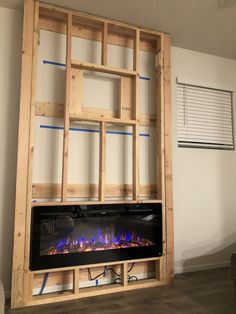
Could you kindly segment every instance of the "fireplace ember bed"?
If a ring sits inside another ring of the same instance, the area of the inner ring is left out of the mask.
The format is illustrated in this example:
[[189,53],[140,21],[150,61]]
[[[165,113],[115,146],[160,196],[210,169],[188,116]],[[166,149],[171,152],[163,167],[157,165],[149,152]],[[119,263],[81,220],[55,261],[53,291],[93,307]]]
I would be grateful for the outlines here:
[[38,270],[79,265],[84,265],[145,258],[162,256],[162,213],[161,204],[155,203],[143,204],[117,204],[95,205],[57,206],[44,207],[38,206],[33,208],[31,238],[31,255],[30,266],[31,270]]

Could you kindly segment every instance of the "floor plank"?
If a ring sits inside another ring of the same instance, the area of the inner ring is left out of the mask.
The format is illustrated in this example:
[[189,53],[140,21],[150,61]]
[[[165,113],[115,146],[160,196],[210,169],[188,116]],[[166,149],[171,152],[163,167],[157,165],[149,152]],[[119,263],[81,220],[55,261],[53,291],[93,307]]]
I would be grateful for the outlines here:
[[230,277],[230,273],[228,268],[222,268],[220,269],[208,270],[191,273],[176,275],[173,285],[133,291],[83,299],[72,301],[48,305],[38,306],[23,309],[11,310],[7,307],[6,314],[27,314],[31,313],[38,314],[75,314],[79,313],[88,314],[128,314],[132,313],[139,314],[222,314],[236,314],[236,305],[234,295],[233,283]]

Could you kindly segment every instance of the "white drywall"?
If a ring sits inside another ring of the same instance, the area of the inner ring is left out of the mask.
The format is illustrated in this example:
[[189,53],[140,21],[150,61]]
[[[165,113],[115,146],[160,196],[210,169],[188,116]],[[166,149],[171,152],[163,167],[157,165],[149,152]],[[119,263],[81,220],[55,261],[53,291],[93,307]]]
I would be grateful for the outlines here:
[[[231,90],[233,86],[236,92],[236,61],[182,49],[178,48],[172,48],[172,85],[173,129],[173,155],[174,221],[175,230],[174,234],[175,248],[175,266],[177,272],[188,271],[208,267],[220,265],[226,265],[229,261],[230,254],[233,248],[236,249],[236,152],[205,149],[177,148],[177,120],[176,87],[175,78],[179,77],[189,81],[218,86],[227,87]],[[235,117],[236,109],[235,94],[234,97],[234,121],[236,121]]]
[[[236,86],[236,61],[221,58],[177,48],[172,48],[172,89],[173,111],[173,156],[175,247],[175,258],[176,272],[185,271],[226,264],[229,260],[230,253],[236,241],[236,209],[236,153],[228,151],[177,148],[176,125],[177,118],[175,96],[176,91],[175,80],[176,75],[190,80],[204,82],[226,86]],[[21,21],[22,17],[21,12],[0,8],[0,40],[1,44],[0,55],[0,139],[1,146],[0,163],[0,274],[6,290],[10,291],[13,230],[15,179],[19,96],[20,60],[21,38]]]
[[0,151],[0,239],[0,277],[3,282],[5,290],[10,291],[12,254],[13,234],[14,211],[15,197],[16,158],[17,150],[18,116],[19,106],[20,84],[21,48],[22,24],[22,12],[6,9],[0,7]]

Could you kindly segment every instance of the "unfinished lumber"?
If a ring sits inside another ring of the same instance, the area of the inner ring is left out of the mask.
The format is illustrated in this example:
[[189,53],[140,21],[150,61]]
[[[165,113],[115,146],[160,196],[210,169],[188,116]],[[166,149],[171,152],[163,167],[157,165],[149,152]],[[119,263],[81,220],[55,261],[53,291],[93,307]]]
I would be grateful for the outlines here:
[[[68,200],[71,198],[98,198],[99,192],[99,184],[67,184],[67,196]],[[53,183],[32,183],[32,198],[36,199],[55,198],[60,198],[61,192],[61,184]],[[111,198],[118,198],[116,199],[123,198],[132,197],[133,188],[132,184],[106,184],[106,196]],[[157,191],[156,188],[156,184],[147,185],[141,184],[139,186],[139,196],[145,198],[152,199],[150,200],[155,200]]]
[[63,158],[62,181],[61,201],[66,201],[67,195],[67,183],[68,177],[67,179],[68,171],[68,155],[69,135],[70,115],[70,111],[71,89],[71,60],[72,38],[72,14],[68,12],[67,21],[67,26],[66,49],[66,93],[64,111],[64,123],[63,146]]
[[108,51],[108,23],[106,22],[103,23],[102,38],[102,60],[101,64],[105,66],[107,65]]
[[100,201],[104,201],[105,200],[106,192],[106,126],[105,122],[101,122],[100,127],[100,140],[99,159],[99,199]]
[[15,216],[14,231],[13,255],[12,276],[12,283],[11,304],[12,308],[21,307],[23,306],[24,291],[24,267],[25,259],[24,255],[26,218],[27,197],[28,165],[29,138],[30,136],[30,118],[31,96],[32,67],[33,63],[32,55],[33,53],[33,41],[34,19],[34,1],[30,0],[24,0],[24,7],[23,30],[22,53],[22,61],[21,84],[20,104],[19,121],[18,144],[17,163],[16,186]]
[[[170,39],[169,35],[123,23],[41,3],[31,0],[24,0],[24,14],[20,114],[15,217],[12,286],[12,299],[11,303],[13,308],[62,301],[161,285],[171,281],[173,277],[173,211],[172,188],[171,149],[170,61]],[[139,203],[161,204],[163,217],[163,256],[143,259],[120,261],[105,263],[42,270],[34,272],[30,270],[31,216],[33,207],[121,204],[135,204]],[[36,100],[36,72],[38,45],[40,37],[40,29],[66,34],[66,65],[65,100],[63,104]],[[33,182],[33,157],[35,143],[34,128],[37,116],[63,118],[64,125],[63,136],[63,154],[62,179],[57,183]],[[68,183],[68,166],[70,121],[94,122],[100,124],[100,140],[98,184]],[[115,124],[132,127],[132,181],[127,184],[106,184],[106,130],[107,124]],[[83,106],[84,74],[89,71],[115,75],[120,81],[119,102],[111,109],[88,107]],[[140,74],[140,51],[148,51],[156,54],[156,115],[140,113],[140,82],[143,78]],[[157,184],[140,184],[140,125],[152,125],[156,124],[156,172]],[[72,59],[72,36],[101,42],[101,65]],[[109,264],[119,269],[119,283],[100,287],[80,288],[81,278],[85,279],[86,268],[91,267],[95,272]],[[34,288],[47,272],[51,274],[57,273],[70,278],[71,289],[60,294],[52,293],[37,296],[33,294]],[[131,69],[109,66],[108,57],[108,44],[110,44],[133,49],[133,65]],[[130,283],[128,275],[130,266],[133,274],[133,263],[143,263],[152,269],[154,278]]]
[[138,200],[139,198],[139,126],[137,125],[136,124],[133,128],[133,154],[132,158],[133,164],[133,200]]
[[29,291],[31,290],[32,284],[32,279],[29,275],[27,271],[29,269],[30,251],[30,243],[31,221],[31,214],[32,192],[33,163],[34,145],[34,106],[36,99],[36,82],[37,60],[38,41],[39,35],[38,21],[39,11],[39,3],[40,2],[36,1],[34,7],[34,27],[33,50],[32,60],[33,60],[32,66],[31,89],[31,95],[30,118],[29,145],[29,149],[28,154],[29,157],[28,162],[28,172],[27,195],[26,220],[25,223],[25,237],[24,260],[24,288],[23,305],[26,306],[29,295]]
[[[73,106],[71,103],[71,115],[77,116],[81,115],[89,117],[113,119],[113,118],[125,120],[131,120],[132,116],[132,88],[133,80],[126,77],[121,77],[120,103],[119,111],[114,110],[110,109],[91,107],[82,106],[81,108],[82,112],[80,113],[77,112],[77,108],[80,108],[80,106],[74,106],[75,109],[73,111]],[[48,117],[63,118],[64,114],[64,108],[63,104],[48,102],[36,102],[35,107],[35,115],[38,116]],[[140,126],[147,126],[154,125],[156,120],[156,116],[148,114],[140,113],[139,116],[139,122]],[[122,118],[121,115],[121,110],[122,111]],[[79,99],[77,97],[76,101]]]
[[137,74],[137,72],[131,70],[118,68],[109,66],[93,64],[93,63],[84,62],[80,62],[75,60],[72,60],[72,62],[71,66],[75,68],[82,69],[90,71],[100,72],[105,73],[112,74],[120,76],[126,76],[135,77]]
[[129,77],[124,77],[123,75],[120,80],[120,99],[119,118],[123,120],[128,119],[126,120],[131,120],[132,118],[132,93],[133,83],[133,79]]
[[[83,70],[73,69],[72,67],[71,72],[71,90],[70,97],[71,97],[70,101],[69,114],[72,115],[79,115],[82,113],[83,109],[83,102],[82,104],[83,98]],[[62,116],[64,113],[64,109],[63,107]]]
[[164,34],[163,42],[164,52],[164,82],[163,86],[164,90],[165,115],[164,119],[165,135],[165,191],[166,213],[166,218],[165,216],[166,224],[166,242],[167,266],[166,275],[170,283],[173,280],[174,274],[174,244],[173,221],[173,199],[172,164],[172,153],[171,149],[172,145],[171,140],[171,127],[172,123],[171,114],[171,42],[169,34]]

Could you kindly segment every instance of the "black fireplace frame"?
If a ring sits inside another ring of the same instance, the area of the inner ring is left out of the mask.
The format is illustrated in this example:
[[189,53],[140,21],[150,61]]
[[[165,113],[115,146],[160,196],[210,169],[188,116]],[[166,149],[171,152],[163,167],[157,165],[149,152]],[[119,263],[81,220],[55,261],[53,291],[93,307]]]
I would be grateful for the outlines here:
[[64,254],[46,255],[40,255],[40,225],[34,222],[39,221],[42,214],[55,215],[64,215],[69,211],[70,213],[74,206],[67,205],[65,206],[36,206],[32,208],[31,240],[30,257],[30,267],[31,271],[55,268],[68,267],[83,265],[88,265],[102,263],[107,263],[115,261],[133,260],[145,258],[158,257],[162,256],[163,251],[162,218],[162,205],[159,203],[141,203],[137,204],[109,204],[103,205],[99,204],[87,205],[89,209],[93,209],[108,211],[116,210],[118,208],[124,207],[130,211],[144,211],[151,208],[155,214],[156,220],[155,224],[153,224],[153,228],[155,228],[155,233],[156,245],[151,246],[114,249],[99,251],[84,252]]

